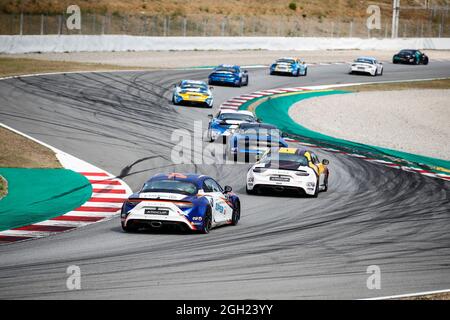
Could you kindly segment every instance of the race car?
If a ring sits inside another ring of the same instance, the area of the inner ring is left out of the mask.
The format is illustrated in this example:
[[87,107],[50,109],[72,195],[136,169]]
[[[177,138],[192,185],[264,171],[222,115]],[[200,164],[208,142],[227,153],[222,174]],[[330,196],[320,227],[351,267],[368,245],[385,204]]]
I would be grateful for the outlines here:
[[182,80],[179,84],[175,85],[175,88],[173,92],[172,99],[173,104],[177,105],[181,104],[202,105],[212,109],[214,101],[211,90],[206,83],[202,81],[186,80]]
[[231,136],[228,143],[228,154],[229,158],[235,160],[233,161],[241,160],[248,162],[250,156],[262,155],[268,148],[275,147],[287,147],[288,143],[283,139],[283,135],[277,127],[266,123],[241,123]]
[[318,196],[319,191],[327,191],[329,172],[328,167],[329,161],[324,158],[321,163],[316,154],[310,151],[297,148],[271,148],[251,167],[247,174],[246,192],[250,194],[258,193],[267,190],[278,192],[294,192],[300,194],[305,194],[314,197]]
[[238,128],[239,124],[246,122],[247,123],[254,123],[258,121],[252,112],[244,110],[237,111],[233,110],[222,110],[214,117],[213,115],[209,115],[210,121],[208,125],[207,138],[211,142],[216,140],[220,137],[224,137],[228,136],[234,132],[234,130]]
[[230,186],[221,187],[214,179],[206,175],[173,173],[167,174],[157,174],[147,181],[139,192],[132,194],[124,203],[121,210],[121,225],[123,230],[127,232],[134,232],[144,228],[159,228],[172,226],[187,230],[209,233],[212,228],[222,225],[237,225],[240,219],[240,200],[233,192]]
[[270,75],[281,74],[296,76],[307,76],[307,65],[299,59],[293,58],[282,58],[275,61],[270,67]]
[[382,75],[383,75],[383,68],[384,70],[382,63],[377,61],[377,59],[372,57],[358,57],[351,65],[350,70],[350,74],[357,73],[367,73],[373,76]]
[[231,85],[239,87],[243,86],[247,86],[249,82],[249,79],[247,70],[242,70],[240,66],[234,65],[228,65],[222,64],[215,68],[212,73],[208,77],[208,82],[210,85],[215,84],[220,84]]
[[411,49],[406,49],[402,50],[393,56],[393,63],[395,64],[399,63],[416,64],[416,65],[421,64],[427,65],[429,63],[429,59],[427,55],[423,53],[419,50]]

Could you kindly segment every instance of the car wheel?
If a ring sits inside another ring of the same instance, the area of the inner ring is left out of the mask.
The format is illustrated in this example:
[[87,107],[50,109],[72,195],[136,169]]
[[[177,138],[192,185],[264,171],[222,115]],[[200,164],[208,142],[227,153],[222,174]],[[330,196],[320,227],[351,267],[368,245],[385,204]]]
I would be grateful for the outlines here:
[[323,192],[327,192],[328,190],[328,185],[329,173],[327,173],[325,179],[324,184],[325,186]]
[[393,64],[397,64],[398,63],[396,59],[394,58],[392,62]]
[[313,195],[311,195],[312,198],[316,198],[318,197],[319,189],[319,179],[317,179],[316,186],[315,190]]
[[383,74],[384,68],[381,68],[380,76],[384,75]]
[[245,86],[248,86],[249,84],[249,79],[247,75]]
[[298,77],[300,76],[300,71],[298,68],[295,76]]
[[179,105],[178,104],[175,100],[175,98],[173,95],[172,99],[172,103],[175,105]]
[[308,69],[306,68],[304,73],[303,76],[307,76]]
[[238,201],[236,204],[237,207],[233,210],[231,222],[231,225],[235,226],[236,225],[237,225],[240,219],[240,204]]
[[212,220],[211,209],[208,205],[207,211],[204,218],[203,225],[200,233],[207,234],[210,232],[212,224]]
[[252,190],[248,189],[247,185],[246,188],[246,193],[250,195],[254,195],[256,193],[254,189]]
[[128,233],[136,232],[138,229],[138,228],[131,226],[125,226],[122,222],[121,224],[122,230]]
[[423,59],[423,64],[426,65],[428,65],[429,61],[429,58],[427,57],[425,57],[424,61]]

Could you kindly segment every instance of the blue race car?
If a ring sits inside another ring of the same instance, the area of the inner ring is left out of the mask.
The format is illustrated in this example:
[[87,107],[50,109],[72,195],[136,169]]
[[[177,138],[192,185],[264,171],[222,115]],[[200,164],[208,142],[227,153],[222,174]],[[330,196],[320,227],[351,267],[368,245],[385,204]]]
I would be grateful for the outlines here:
[[235,129],[237,129],[240,124],[245,122],[248,123],[253,123],[258,122],[254,115],[251,111],[241,110],[238,111],[234,110],[221,110],[214,118],[212,114],[208,116],[211,119],[208,125],[207,138],[210,142],[217,140],[220,137],[226,137],[232,134]]
[[226,65],[222,64],[215,68],[212,73],[208,77],[208,82],[210,85],[214,84],[218,84],[231,85],[239,87],[243,86],[247,86],[249,82],[249,79],[247,70],[242,70],[239,66],[233,65]]
[[269,124],[261,123],[241,123],[229,140],[228,149],[229,157],[235,161],[244,159],[246,163],[250,155],[259,156],[263,154],[268,148],[275,147],[288,147],[288,143],[283,139],[283,135],[277,127]]
[[202,233],[208,233],[214,227],[227,224],[236,225],[240,219],[240,200],[233,192],[230,186],[221,187],[214,179],[206,175],[172,173],[168,174],[159,174],[154,176],[147,181],[139,192],[132,194],[124,203],[121,210],[121,225],[123,230],[127,232],[137,231],[142,228],[161,228],[167,226],[177,227],[186,230],[198,231]]
[[276,60],[270,67],[270,75],[281,74],[291,75],[296,77],[301,76],[306,76],[308,69],[306,64],[299,59],[295,58],[283,58]]

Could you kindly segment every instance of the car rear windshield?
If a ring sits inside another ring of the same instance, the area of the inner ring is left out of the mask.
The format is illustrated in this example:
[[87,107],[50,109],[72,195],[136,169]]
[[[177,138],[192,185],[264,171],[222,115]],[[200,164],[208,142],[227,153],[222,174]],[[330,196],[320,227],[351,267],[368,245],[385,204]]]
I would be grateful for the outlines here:
[[356,62],[362,63],[373,64],[374,62],[374,61],[369,59],[359,58],[354,61]]
[[285,63],[294,64],[295,62],[295,60],[289,59],[280,59],[275,62],[280,63]]
[[411,50],[403,50],[399,52],[401,53],[399,54],[403,54],[407,55],[405,54],[411,55],[415,54],[415,51]]
[[254,120],[254,118],[250,115],[239,113],[223,113],[219,115],[218,119],[221,120],[228,120],[245,121],[250,122]]
[[262,140],[265,136],[271,136],[277,138],[281,136],[280,132],[278,129],[272,128],[274,129],[270,128],[259,127],[255,126],[256,127],[250,127],[238,128],[237,133],[244,135],[257,135],[261,136]]
[[281,162],[286,162],[295,163],[299,165],[300,166],[308,166],[308,161],[306,157],[302,155],[297,154],[281,153],[269,153],[266,158],[261,161],[266,162],[272,161]]
[[217,71],[225,71],[235,73],[239,72],[240,71],[236,68],[232,67],[218,67],[214,70]]
[[176,193],[180,193],[189,195],[193,195],[197,194],[198,189],[193,183],[185,181],[166,179],[168,180],[155,180],[147,182],[144,186],[141,192],[161,192]]
[[199,89],[203,91],[207,91],[208,87],[204,84],[196,83],[185,83],[180,87],[183,89]]

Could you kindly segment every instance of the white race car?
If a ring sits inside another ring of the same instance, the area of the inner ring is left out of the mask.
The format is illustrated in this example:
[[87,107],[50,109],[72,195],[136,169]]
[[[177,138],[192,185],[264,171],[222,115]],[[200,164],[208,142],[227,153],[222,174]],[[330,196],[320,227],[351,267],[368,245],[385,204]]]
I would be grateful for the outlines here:
[[350,74],[357,73],[363,73],[373,75],[371,76],[383,75],[383,66],[381,62],[378,62],[376,58],[370,57],[359,57],[351,64],[350,69]]
[[246,192],[250,194],[258,193],[264,190],[279,192],[287,192],[291,191],[316,197],[320,191],[327,191],[329,171],[327,167],[329,162],[325,159],[320,162],[317,156],[313,152],[296,148],[281,148],[277,149],[268,149],[263,155],[260,160],[251,167],[247,174]]
[[252,112],[244,110],[234,111],[236,110],[222,110],[214,117],[211,113],[210,117],[210,121],[208,127],[207,138],[210,142],[217,140],[221,136],[225,137],[230,135],[238,128],[239,124],[244,123],[253,123],[258,121]]

